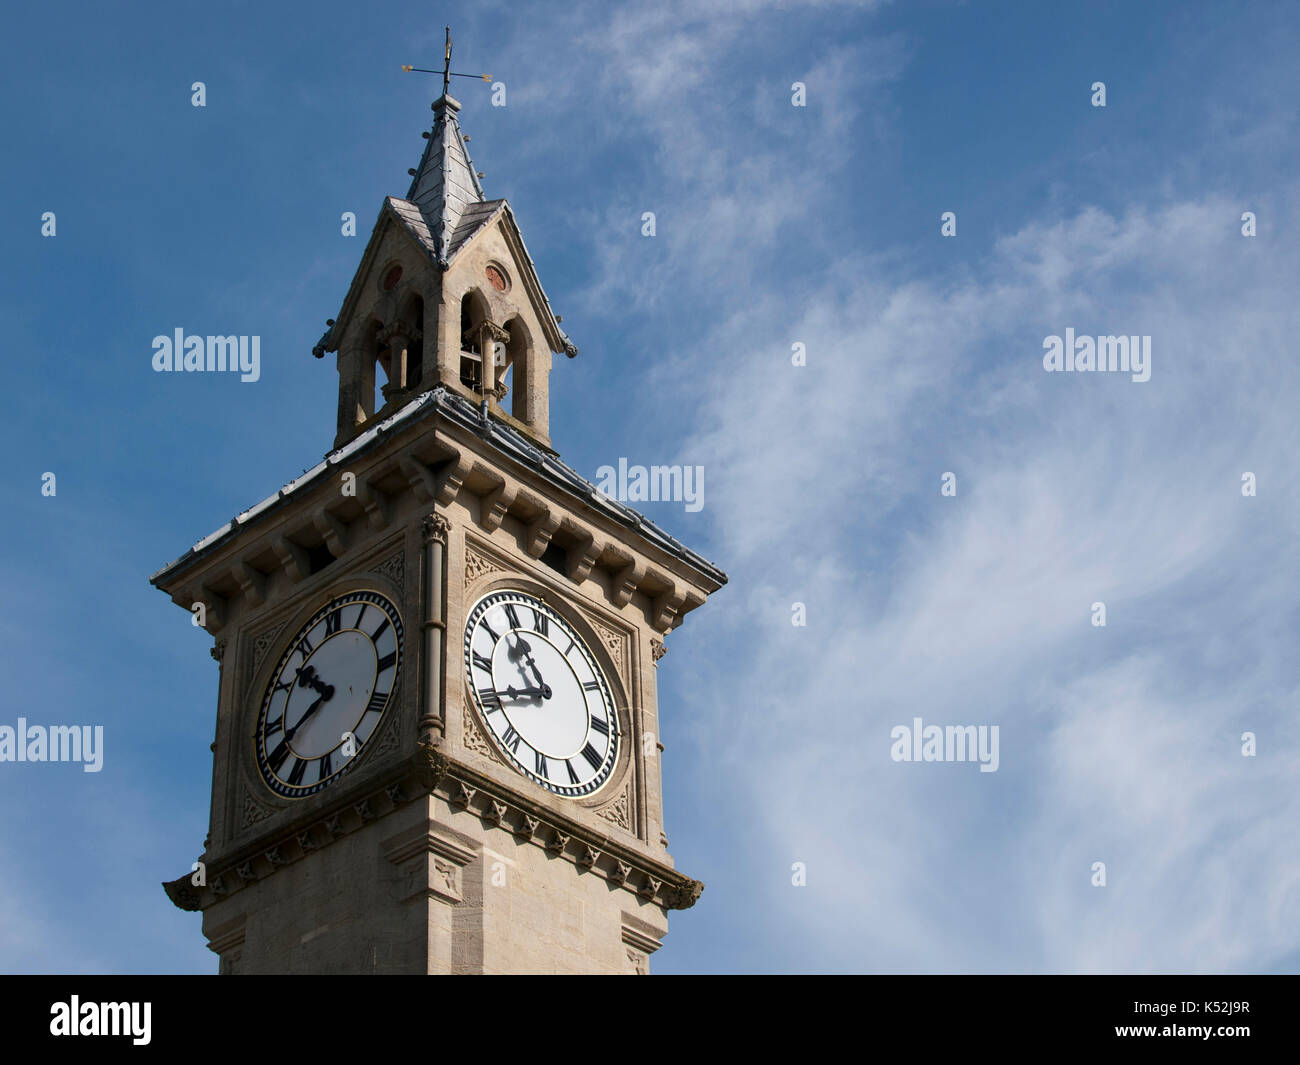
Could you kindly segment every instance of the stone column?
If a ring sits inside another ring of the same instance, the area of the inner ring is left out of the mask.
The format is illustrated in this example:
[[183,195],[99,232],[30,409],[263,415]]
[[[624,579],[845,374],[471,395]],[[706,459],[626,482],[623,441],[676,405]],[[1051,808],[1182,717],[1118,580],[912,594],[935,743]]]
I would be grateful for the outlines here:
[[386,401],[405,389],[407,384],[407,357],[410,340],[405,325],[400,323],[387,330],[384,340],[389,346],[389,381],[383,388],[382,393]]
[[368,408],[373,396],[373,365],[370,369],[369,380],[369,392],[365,391],[364,359],[362,345],[355,340],[350,340],[338,351],[337,362],[339,377],[339,390],[336,447],[351,437],[356,427],[369,413]]
[[423,745],[439,746],[445,734],[445,716],[442,702],[444,613],[444,562],[450,523],[444,516],[435,513],[426,517],[422,524],[423,542],[422,575],[422,643],[423,675],[419,704],[418,742]]
[[486,319],[480,326],[480,349],[482,353],[482,393],[485,398],[499,400],[504,393],[498,383],[495,348],[497,343],[505,344],[509,338],[508,331]]

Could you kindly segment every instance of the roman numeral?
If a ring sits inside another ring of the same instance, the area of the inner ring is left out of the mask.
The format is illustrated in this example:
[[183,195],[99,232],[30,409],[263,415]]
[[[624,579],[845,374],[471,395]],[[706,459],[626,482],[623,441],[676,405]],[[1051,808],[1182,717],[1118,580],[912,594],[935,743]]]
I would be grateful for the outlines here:
[[372,695],[366,707],[366,712],[382,712],[389,696],[390,692],[375,691]]
[[323,780],[333,774],[332,763],[332,752],[327,752],[320,761],[320,771],[318,780]]
[[605,736],[609,736],[609,722],[602,718],[598,718],[593,716],[590,720],[591,728]]
[[576,646],[576,641],[571,640],[570,644],[564,653],[566,658],[570,653]]
[[278,691],[287,691],[291,689],[293,685],[292,679],[290,680],[276,683],[273,689],[273,692]]
[[505,603],[504,608],[510,627],[516,629],[520,628],[520,621],[514,605],[510,603]]
[[534,630],[544,637],[548,635],[549,625],[549,619],[545,614],[535,609],[532,610],[534,621]]
[[493,630],[487,620],[486,615],[480,620],[480,625],[486,630],[494,644],[500,639],[494,630]]
[[473,665],[487,672],[490,676],[492,672],[492,663],[490,659],[477,652],[473,652],[472,657]]
[[313,646],[308,636],[304,636],[300,643],[298,644],[296,649],[302,656],[304,661],[309,657],[313,650]]
[[283,729],[283,715],[267,722],[265,726],[265,732],[268,736]]
[[535,767],[537,775],[545,779],[548,775],[548,766],[546,757],[541,751],[535,751]]
[[279,743],[267,757],[268,765],[272,771],[278,774],[280,768],[290,753],[288,742],[282,739]]
[[503,709],[499,696],[495,689],[489,688],[484,689],[480,689],[478,694],[481,702],[488,708],[488,712]]
[[565,764],[567,769],[570,783],[575,785],[580,783],[580,779],[570,762],[566,759]]
[[326,616],[326,636],[328,637],[339,632],[341,628],[342,618],[342,610],[339,609]]
[[392,652],[380,659],[377,665],[377,673],[381,674],[388,669],[393,666],[396,661],[396,652]]
[[586,682],[582,685],[584,690],[591,691],[598,691],[600,687],[599,681],[594,681]]
[[301,785],[305,774],[306,768],[309,763],[306,759],[298,759],[289,776],[288,783],[294,786]]
[[601,756],[597,753],[589,742],[581,752],[582,755],[591,766],[593,770],[597,770],[601,767],[603,760]]
[[353,627],[357,629],[361,629],[362,620],[367,608],[367,604],[362,604]]
[[376,630],[371,635],[372,642],[378,642],[379,638],[389,627],[389,619],[385,616],[383,620]]
[[517,733],[512,725],[507,725],[506,732],[502,738],[502,742],[505,746],[509,747],[512,752],[517,754],[519,745],[521,741],[521,736]]

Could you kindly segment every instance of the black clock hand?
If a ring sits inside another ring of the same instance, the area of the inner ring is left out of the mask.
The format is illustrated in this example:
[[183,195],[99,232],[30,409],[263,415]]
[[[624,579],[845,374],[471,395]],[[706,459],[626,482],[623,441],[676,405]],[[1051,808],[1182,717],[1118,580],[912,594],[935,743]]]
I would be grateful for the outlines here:
[[544,699],[551,699],[553,692],[549,685],[544,684],[539,687],[533,688],[523,688],[517,689],[511,686],[503,690],[498,690],[495,694],[499,696],[504,696],[510,698],[515,698],[540,696]]
[[508,657],[516,661],[522,654],[536,677],[539,685],[545,686],[544,679],[531,654],[531,647],[516,630],[513,634],[517,641],[516,648],[508,648]]
[[286,730],[285,735],[286,740],[291,741],[296,733],[328,697],[322,692],[318,697],[307,709],[299,720],[293,727]]

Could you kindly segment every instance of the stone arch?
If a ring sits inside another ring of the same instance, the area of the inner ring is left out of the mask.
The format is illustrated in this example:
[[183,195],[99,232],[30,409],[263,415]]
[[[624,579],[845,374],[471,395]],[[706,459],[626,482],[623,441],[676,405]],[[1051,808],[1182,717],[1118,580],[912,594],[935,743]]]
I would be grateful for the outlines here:
[[417,387],[423,377],[423,338],[425,331],[425,303],[421,293],[413,290],[404,297],[397,320],[403,329],[408,341],[408,351],[405,372],[405,387]]
[[516,313],[505,325],[510,338],[506,345],[506,368],[512,370],[511,388],[513,392],[511,403],[511,413],[517,420],[529,422],[528,399],[531,390],[535,390],[537,370],[534,357],[535,344],[523,317]]
[[[373,416],[383,405],[382,388],[388,377],[390,369],[388,346],[384,339],[385,328],[383,322],[377,317],[372,317],[365,324],[363,336],[363,384],[361,395],[364,412],[367,419]],[[383,370],[384,377],[382,381],[376,371],[376,364]]]
[[483,380],[483,356],[480,330],[484,322],[490,321],[490,307],[485,295],[475,287],[466,291],[460,300],[460,379],[462,384],[473,391],[481,393]]

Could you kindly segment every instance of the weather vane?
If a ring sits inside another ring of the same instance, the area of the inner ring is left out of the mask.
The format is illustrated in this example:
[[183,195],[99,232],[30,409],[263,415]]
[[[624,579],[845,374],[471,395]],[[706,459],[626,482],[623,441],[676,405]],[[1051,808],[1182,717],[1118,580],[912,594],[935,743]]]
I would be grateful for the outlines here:
[[469,78],[491,82],[491,74],[463,74],[450,71],[450,65],[452,46],[449,25],[446,30],[444,61],[444,67],[442,71],[414,67],[409,65],[402,65],[403,72],[419,72],[435,74],[441,73],[443,77],[443,94],[447,96],[449,89],[449,80],[452,76]]

